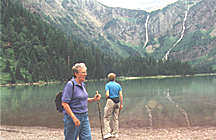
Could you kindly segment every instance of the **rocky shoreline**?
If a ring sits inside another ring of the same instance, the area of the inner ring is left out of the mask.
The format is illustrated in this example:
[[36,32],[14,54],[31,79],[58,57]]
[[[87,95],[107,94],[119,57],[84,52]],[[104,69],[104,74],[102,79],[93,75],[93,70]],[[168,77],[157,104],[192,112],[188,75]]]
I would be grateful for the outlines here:
[[[0,84],[0,87],[4,87],[19,86],[26,86],[41,85],[46,85],[51,84],[62,83],[59,81],[54,81],[50,82],[52,81],[48,82],[40,81],[39,82],[35,82],[21,83],[16,83],[14,84],[10,83],[4,84]],[[152,76],[136,77],[128,77],[120,76],[118,79],[119,81],[126,80],[143,79],[144,78],[159,78],[157,79],[167,78],[182,77],[182,75],[155,75],[157,76]],[[205,76],[216,76],[216,73],[205,73],[201,74],[187,75],[185,75],[183,76],[188,77],[194,76],[196,77]],[[91,80],[86,80],[89,81],[96,81],[93,79]],[[104,81],[106,79],[100,79],[100,80]],[[97,82],[98,80],[98,79],[96,80]]]
[[[216,138],[216,127],[189,127],[167,128],[120,128],[120,135],[119,140],[215,140]],[[62,128],[56,129],[58,128],[36,127],[14,126],[4,126],[4,125],[0,127],[1,134],[0,139],[3,140],[63,140],[64,138],[63,130]],[[101,140],[101,137],[100,128],[92,128],[92,139],[95,140]],[[112,139],[114,140],[118,140],[115,138],[110,138],[110,140]]]

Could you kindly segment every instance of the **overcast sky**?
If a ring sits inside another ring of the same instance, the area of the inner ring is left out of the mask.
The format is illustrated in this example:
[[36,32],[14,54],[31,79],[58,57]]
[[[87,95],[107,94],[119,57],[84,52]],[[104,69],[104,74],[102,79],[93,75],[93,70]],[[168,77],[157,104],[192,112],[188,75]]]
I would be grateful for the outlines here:
[[165,7],[167,5],[177,1],[178,0],[96,0],[104,4],[105,5],[112,7],[119,7],[131,9],[138,9],[150,11],[150,10],[154,10]]

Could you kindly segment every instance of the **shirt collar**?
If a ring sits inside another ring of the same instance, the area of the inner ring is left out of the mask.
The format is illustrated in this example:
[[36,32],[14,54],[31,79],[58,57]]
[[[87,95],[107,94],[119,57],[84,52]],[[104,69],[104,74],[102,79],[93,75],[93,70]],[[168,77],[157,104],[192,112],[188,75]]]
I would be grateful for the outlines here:
[[[70,80],[73,81],[75,86],[80,86],[76,81],[74,77]],[[83,83],[82,81],[81,86],[84,87],[85,85],[84,81]]]

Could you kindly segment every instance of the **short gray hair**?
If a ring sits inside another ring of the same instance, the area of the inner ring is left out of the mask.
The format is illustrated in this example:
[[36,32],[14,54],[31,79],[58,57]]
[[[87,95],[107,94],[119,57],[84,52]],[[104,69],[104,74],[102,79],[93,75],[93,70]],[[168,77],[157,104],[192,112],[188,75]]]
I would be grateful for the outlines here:
[[85,68],[87,71],[87,68],[85,64],[86,63],[76,63],[72,68],[73,74],[76,73],[78,73],[78,69],[81,68]]

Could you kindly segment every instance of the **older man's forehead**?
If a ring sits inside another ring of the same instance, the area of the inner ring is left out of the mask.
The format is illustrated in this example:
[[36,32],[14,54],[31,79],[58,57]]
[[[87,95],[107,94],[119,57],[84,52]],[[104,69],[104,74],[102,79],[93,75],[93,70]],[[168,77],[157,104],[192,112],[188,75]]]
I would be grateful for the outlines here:
[[84,72],[88,69],[84,67],[80,67],[79,66],[78,71]]

